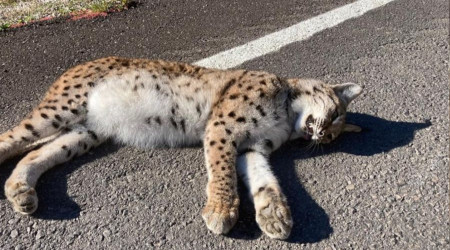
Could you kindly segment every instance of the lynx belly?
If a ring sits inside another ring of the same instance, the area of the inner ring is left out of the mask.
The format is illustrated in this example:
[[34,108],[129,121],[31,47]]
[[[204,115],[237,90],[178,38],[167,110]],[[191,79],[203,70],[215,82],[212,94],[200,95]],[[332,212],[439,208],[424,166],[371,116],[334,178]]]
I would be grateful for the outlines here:
[[[163,79],[152,79],[151,76],[145,77],[143,82],[136,81],[133,74],[106,78],[92,90],[89,96],[88,102],[87,127],[103,137],[111,138],[122,143],[139,147],[170,146],[177,146],[195,144],[200,142],[203,136],[206,121],[210,108],[210,103],[207,99],[196,96],[199,100],[188,102],[184,96],[174,94],[175,87],[170,85]],[[140,75],[146,74],[140,71]]]

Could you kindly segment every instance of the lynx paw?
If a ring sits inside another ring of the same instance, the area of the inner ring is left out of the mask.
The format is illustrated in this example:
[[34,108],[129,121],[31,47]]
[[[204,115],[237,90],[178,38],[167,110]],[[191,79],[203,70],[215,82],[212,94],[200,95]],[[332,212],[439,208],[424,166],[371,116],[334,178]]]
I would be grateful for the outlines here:
[[286,239],[290,234],[292,228],[293,222],[291,216],[290,210],[287,204],[286,199],[283,194],[274,192],[274,190],[270,188],[266,188],[266,189],[262,191],[254,198],[256,211],[256,220],[261,230],[265,232],[270,238],[277,239]]
[[38,200],[37,195],[35,189],[26,184],[27,183],[18,182],[13,184],[7,184],[5,187],[5,192],[8,199],[12,204],[14,209],[18,212],[22,214],[27,214],[25,215],[31,214],[37,210],[38,204]]
[[202,216],[209,230],[210,230],[216,234],[224,234],[228,233],[233,226],[234,226],[237,221],[238,217],[238,210],[239,200],[237,199],[232,205],[226,204],[207,204],[204,208],[202,212]]

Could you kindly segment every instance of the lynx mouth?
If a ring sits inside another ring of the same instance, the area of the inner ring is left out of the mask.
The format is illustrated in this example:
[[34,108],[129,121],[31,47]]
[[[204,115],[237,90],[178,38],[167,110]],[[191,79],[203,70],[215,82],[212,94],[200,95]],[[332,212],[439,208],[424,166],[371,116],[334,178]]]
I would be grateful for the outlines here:
[[305,140],[310,141],[312,139],[312,135],[308,133],[304,132],[303,133],[302,139],[303,138]]

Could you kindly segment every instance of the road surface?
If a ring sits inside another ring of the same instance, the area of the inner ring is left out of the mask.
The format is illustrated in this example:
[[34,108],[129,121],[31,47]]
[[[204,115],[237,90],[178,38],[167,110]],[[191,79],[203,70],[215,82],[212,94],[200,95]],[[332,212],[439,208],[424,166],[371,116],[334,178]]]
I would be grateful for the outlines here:
[[[345,134],[334,143],[315,151],[307,151],[303,142],[290,142],[271,156],[271,162],[290,203],[295,225],[288,241],[275,241],[262,234],[254,219],[254,209],[240,183],[241,206],[239,220],[228,236],[217,236],[208,231],[200,215],[205,199],[206,174],[202,149],[198,147],[189,148],[142,150],[110,144],[106,144],[88,154],[48,171],[38,182],[39,208],[33,216],[23,216],[14,212],[0,189],[0,249],[309,249],[445,249],[449,247],[449,72],[448,64],[449,14],[448,1],[397,0],[317,33],[307,39],[291,43],[278,50],[247,61],[236,67],[269,71],[287,77],[315,77],[331,83],[352,81],[364,85],[364,94],[351,105],[348,120],[365,128],[361,134]],[[49,85],[68,68],[81,62],[112,55],[128,57],[158,58],[194,62],[247,43],[353,2],[349,0],[269,1],[180,1],[140,1],[135,8],[96,19],[71,22],[54,21],[0,33],[0,131],[5,131],[17,123],[39,102]],[[20,157],[4,162],[0,168],[0,184],[1,188]]]

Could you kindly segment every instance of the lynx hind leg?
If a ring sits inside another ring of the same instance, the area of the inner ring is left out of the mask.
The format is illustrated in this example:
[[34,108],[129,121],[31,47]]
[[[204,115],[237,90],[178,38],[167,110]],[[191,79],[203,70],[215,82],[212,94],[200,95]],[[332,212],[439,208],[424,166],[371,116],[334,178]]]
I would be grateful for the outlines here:
[[[7,159],[28,151],[32,149],[31,145],[38,141],[45,139],[56,134],[68,126],[77,122],[83,115],[77,110],[81,107],[76,107],[69,109],[59,110],[60,107],[48,104],[45,100],[41,104],[28,115],[20,124],[0,135],[0,164]],[[50,100],[54,102],[56,100]]]
[[16,211],[23,214],[32,214],[37,208],[38,200],[35,188],[38,178],[46,171],[58,164],[64,163],[76,156],[82,155],[92,148],[101,144],[104,140],[91,131],[87,130],[84,126],[80,126],[73,127],[70,131],[63,134],[54,140],[38,149],[27,154],[18,164],[5,184],[5,192],[6,196],[13,206]]
[[256,215],[256,220],[261,230],[271,238],[278,239],[286,239],[290,234],[293,224],[289,207],[278,183],[278,182],[270,169],[270,166],[265,156],[258,152],[249,152],[238,157],[237,164],[238,173],[246,185],[249,191],[255,207]]

